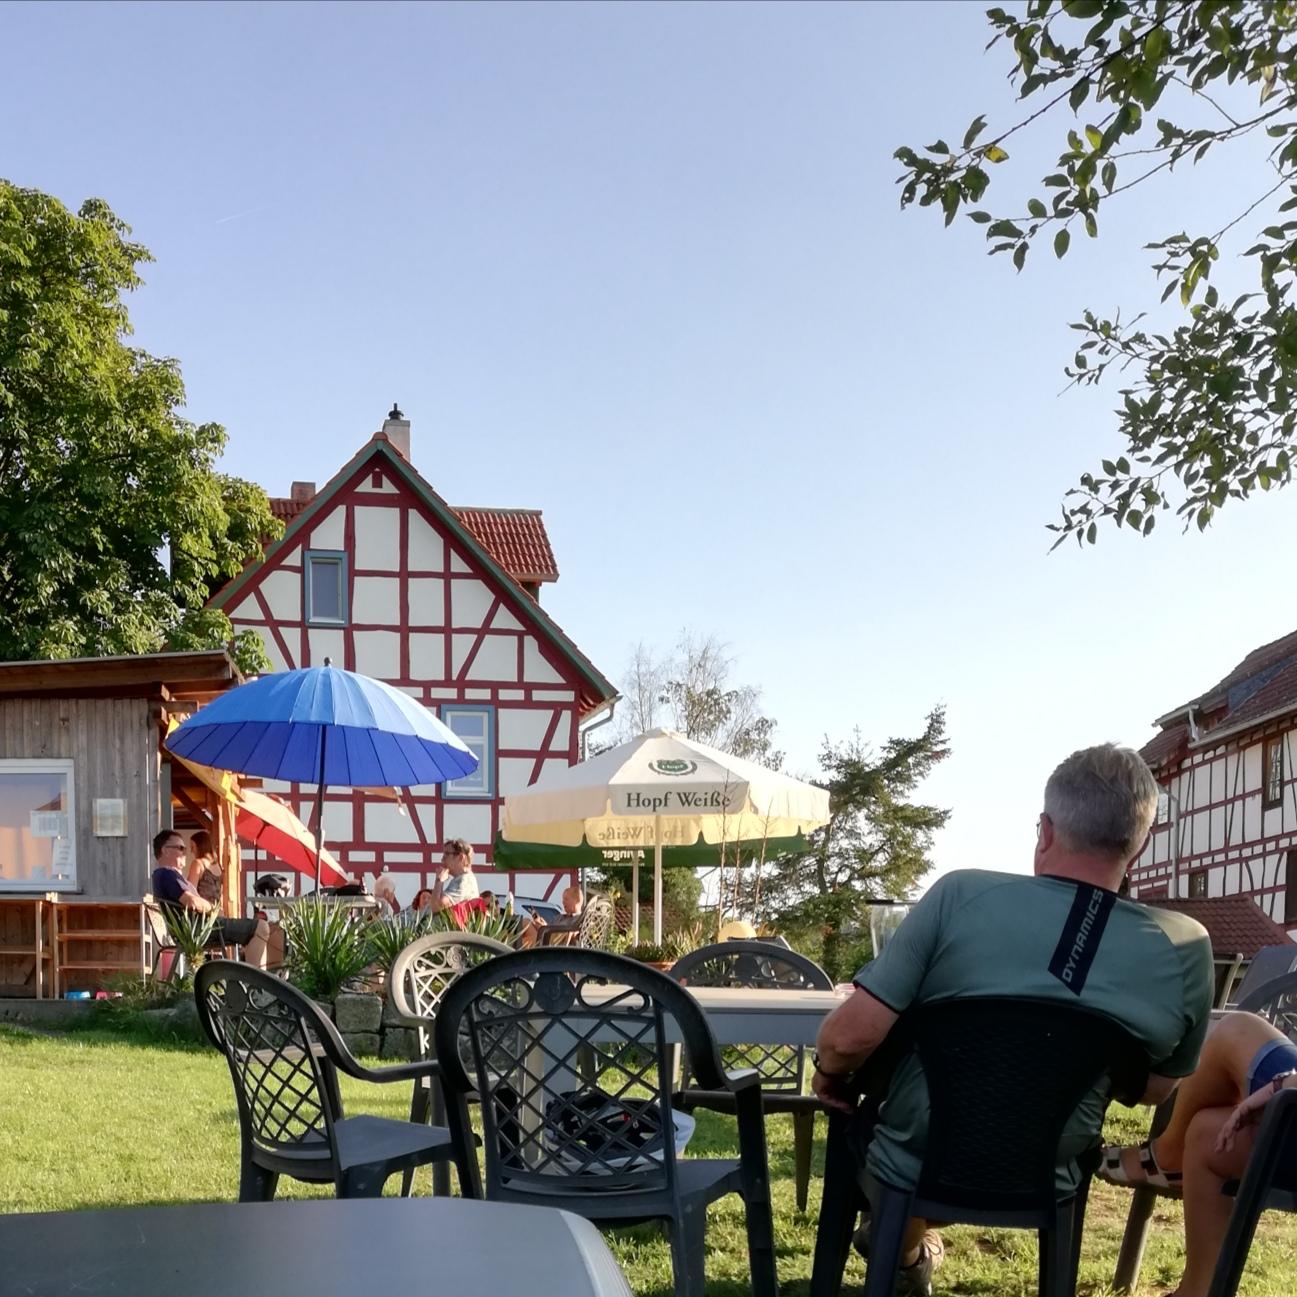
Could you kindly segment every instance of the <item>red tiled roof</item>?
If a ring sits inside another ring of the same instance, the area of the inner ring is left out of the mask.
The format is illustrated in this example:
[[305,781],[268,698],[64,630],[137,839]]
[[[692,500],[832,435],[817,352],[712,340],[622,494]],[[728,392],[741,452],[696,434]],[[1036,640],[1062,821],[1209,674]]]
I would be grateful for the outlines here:
[[[529,509],[485,508],[451,506],[455,514],[478,543],[482,545],[514,580],[525,583],[554,582],[560,576],[540,510]],[[312,502],[285,497],[270,497],[271,513],[288,524]]]
[[1231,688],[1290,657],[1297,655],[1297,630],[1270,643],[1253,650],[1236,667],[1214,686],[1202,694],[1186,703],[1179,710],[1189,707],[1205,708],[1225,702]]
[[531,509],[495,509],[452,506],[457,517],[474,537],[514,579],[523,582],[551,582],[557,580],[559,573],[540,511]]
[[1224,716],[1222,724],[1231,728],[1291,708],[1297,708],[1297,660],[1281,669],[1257,691]]
[[1289,941],[1286,931],[1249,898],[1240,896],[1230,897],[1158,899],[1146,903],[1178,912],[1198,921],[1208,931],[1214,956],[1231,956],[1238,954],[1249,960],[1262,948]]
[[1187,723],[1177,723],[1159,733],[1140,749],[1140,755],[1151,769],[1156,771],[1159,766],[1179,760],[1183,755],[1188,743],[1189,733]]

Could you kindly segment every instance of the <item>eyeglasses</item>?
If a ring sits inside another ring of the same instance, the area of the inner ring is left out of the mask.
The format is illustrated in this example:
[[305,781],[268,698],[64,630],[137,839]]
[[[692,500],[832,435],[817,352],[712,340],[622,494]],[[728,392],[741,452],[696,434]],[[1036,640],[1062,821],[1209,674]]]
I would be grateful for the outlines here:
[[178,851],[183,852],[186,848],[184,843],[166,843],[161,850],[165,851]]
[[1041,841],[1043,834],[1043,827],[1045,823],[1050,818],[1043,812],[1038,818],[1036,825],[1036,838],[1037,842]]

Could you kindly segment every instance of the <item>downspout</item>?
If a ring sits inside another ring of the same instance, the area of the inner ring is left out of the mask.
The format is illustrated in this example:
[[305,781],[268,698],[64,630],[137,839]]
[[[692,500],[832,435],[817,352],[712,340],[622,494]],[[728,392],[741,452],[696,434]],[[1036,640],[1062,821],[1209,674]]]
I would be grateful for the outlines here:
[[588,754],[588,737],[593,731],[610,723],[614,718],[616,704],[620,699],[620,695],[612,699],[605,715],[601,718],[592,722],[580,731],[579,760],[584,761]]

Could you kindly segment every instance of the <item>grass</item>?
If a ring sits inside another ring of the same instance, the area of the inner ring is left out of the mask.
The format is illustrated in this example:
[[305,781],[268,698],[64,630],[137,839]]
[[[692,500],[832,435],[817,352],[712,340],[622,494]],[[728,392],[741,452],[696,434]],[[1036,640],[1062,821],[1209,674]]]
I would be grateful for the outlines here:
[[[230,1080],[222,1059],[211,1050],[152,1033],[96,1027],[55,1035],[0,1028],[0,1211],[19,1212],[194,1201],[231,1201],[237,1191],[238,1131]],[[935,1291],[965,1297],[1027,1297],[1036,1292],[1035,1241],[1023,1233],[958,1227],[947,1230],[947,1264],[936,1276]],[[793,1203],[791,1125],[785,1116],[768,1120],[779,1272],[785,1297],[804,1297],[808,1287],[820,1182],[811,1181],[812,1210],[803,1217]],[[1106,1296],[1129,1200],[1128,1193],[1096,1182],[1088,1216],[1079,1293],[1084,1297]],[[1240,1293],[1245,1297],[1290,1297],[1297,1263],[1297,1219],[1272,1214],[1263,1219]],[[733,1196],[714,1207],[709,1218],[708,1297],[735,1297],[750,1292],[741,1205]],[[672,1290],[668,1248],[660,1232],[644,1227],[607,1236],[639,1297],[668,1297]],[[1142,1273],[1142,1293],[1158,1293],[1172,1287],[1179,1273],[1181,1228],[1179,1205],[1167,1202],[1155,1216]],[[404,1118],[409,1100],[408,1087],[352,1084],[343,1078],[344,1099],[354,1110]],[[733,1120],[700,1111],[691,1154],[736,1157]],[[1147,1113],[1114,1109],[1111,1134],[1124,1140],[1137,1138],[1147,1129]],[[322,1196],[323,1190],[283,1180],[282,1197]],[[864,1267],[853,1259],[847,1282],[859,1284]],[[817,1132],[817,1173],[822,1161],[822,1125]],[[428,1192],[427,1170],[415,1192]]]

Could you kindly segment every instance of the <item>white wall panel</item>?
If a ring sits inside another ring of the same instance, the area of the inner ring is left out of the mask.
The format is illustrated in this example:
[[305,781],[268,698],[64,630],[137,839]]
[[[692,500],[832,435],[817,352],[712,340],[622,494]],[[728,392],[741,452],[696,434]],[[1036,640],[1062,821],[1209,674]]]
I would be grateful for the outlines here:
[[476,639],[473,633],[465,633],[452,635],[452,676],[457,679],[460,673]]
[[1261,836],[1262,818],[1260,794],[1253,794],[1244,800],[1243,815],[1243,842],[1255,841]]
[[1258,743],[1247,748],[1244,753],[1244,789],[1248,791],[1261,789],[1262,745]]
[[466,573],[473,570],[465,560],[460,555],[455,549],[449,549],[449,571],[459,573]]
[[492,628],[500,630],[522,630],[522,624],[506,606],[502,603],[496,612],[492,621]]
[[466,679],[516,681],[518,677],[517,637],[488,635],[483,642],[467,674]]
[[1195,854],[1210,850],[1209,817],[1206,812],[1197,812],[1191,818],[1191,835],[1189,851]]
[[365,485],[364,490],[381,494],[397,494],[399,489],[391,479],[385,474],[380,474],[378,484],[374,485],[372,475]]
[[483,625],[488,611],[495,597],[483,582],[472,580],[453,580],[451,584],[451,594],[452,624],[457,628],[476,628]]
[[445,673],[444,647],[445,643],[443,635],[431,633],[413,632],[409,636],[410,664],[411,678],[418,680],[441,680]]
[[411,820],[394,802],[366,801],[364,805],[364,841],[370,843],[389,842],[418,844],[417,832]]
[[322,666],[326,656],[331,658],[333,665],[341,667],[344,662],[344,637],[341,629],[311,627],[308,632],[310,659],[309,663],[299,663],[299,666]]
[[1283,831],[1283,815],[1281,806],[1263,811],[1262,830],[1262,836],[1267,837],[1275,836]]
[[314,522],[306,542],[310,549],[340,550],[344,548],[345,508],[340,506],[332,509],[325,515]]
[[[410,620],[413,625],[443,626],[445,615],[445,596],[444,581],[439,578],[427,578],[415,577],[409,579]],[[415,565],[411,560],[411,567]]]
[[445,545],[442,537],[419,512],[411,509],[408,522],[409,545],[409,567],[415,570],[438,572],[445,571]]
[[575,700],[575,691],[570,689],[557,689],[535,688],[533,692],[533,698],[537,701],[556,701],[571,702]]
[[521,750],[538,751],[553,715],[552,709],[531,708],[525,709],[500,707],[497,723],[500,749],[505,750]]
[[470,803],[447,800],[443,810],[443,825],[446,838],[463,838],[471,843],[485,845],[491,841],[491,803]]
[[518,758],[500,757],[498,761],[499,783],[499,790],[502,796],[521,791],[529,786],[531,773],[534,763],[532,758]]
[[1209,811],[1210,821],[1210,841],[1212,850],[1222,850],[1226,845],[1226,820],[1224,807],[1218,806]]
[[[327,850],[332,843],[354,840],[354,809],[350,801],[344,802],[331,801],[326,794],[323,817],[324,825],[324,844]],[[306,823],[313,823],[315,802],[313,797],[298,816]]]
[[354,511],[355,519],[355,568],[396,573],[399,567],[399,511],[391,508],[357,506]]
[[351,623],[398,625],[400,620],[400,580],[394,577],[356,577],[354,581],[354,591],[350,614]]
[[[291,669],[281,653],[273,635],[267,630],[257,628],[257,633],[263,644],[271,664],[271,671],[279,672]],[[296,632],[292,632],[292,638],[296,640]],[[236,627],[236,631],[243,628]]]
[[538,643],[533,637],[527,636],[524,641],[524,680],[532,684],[560,683],[563,679],[542,655]]
[[392,680],[400,677],[400,632],[378,631],[356,631],[354,637],[357,672],[383,680]]
[[[260,583],[260,591],[270,611],[272,619],[280,621],[302,621],[302,576],[300,572],[288,572],[272,568]],[[264,617],[254,599],[248,615]]]

